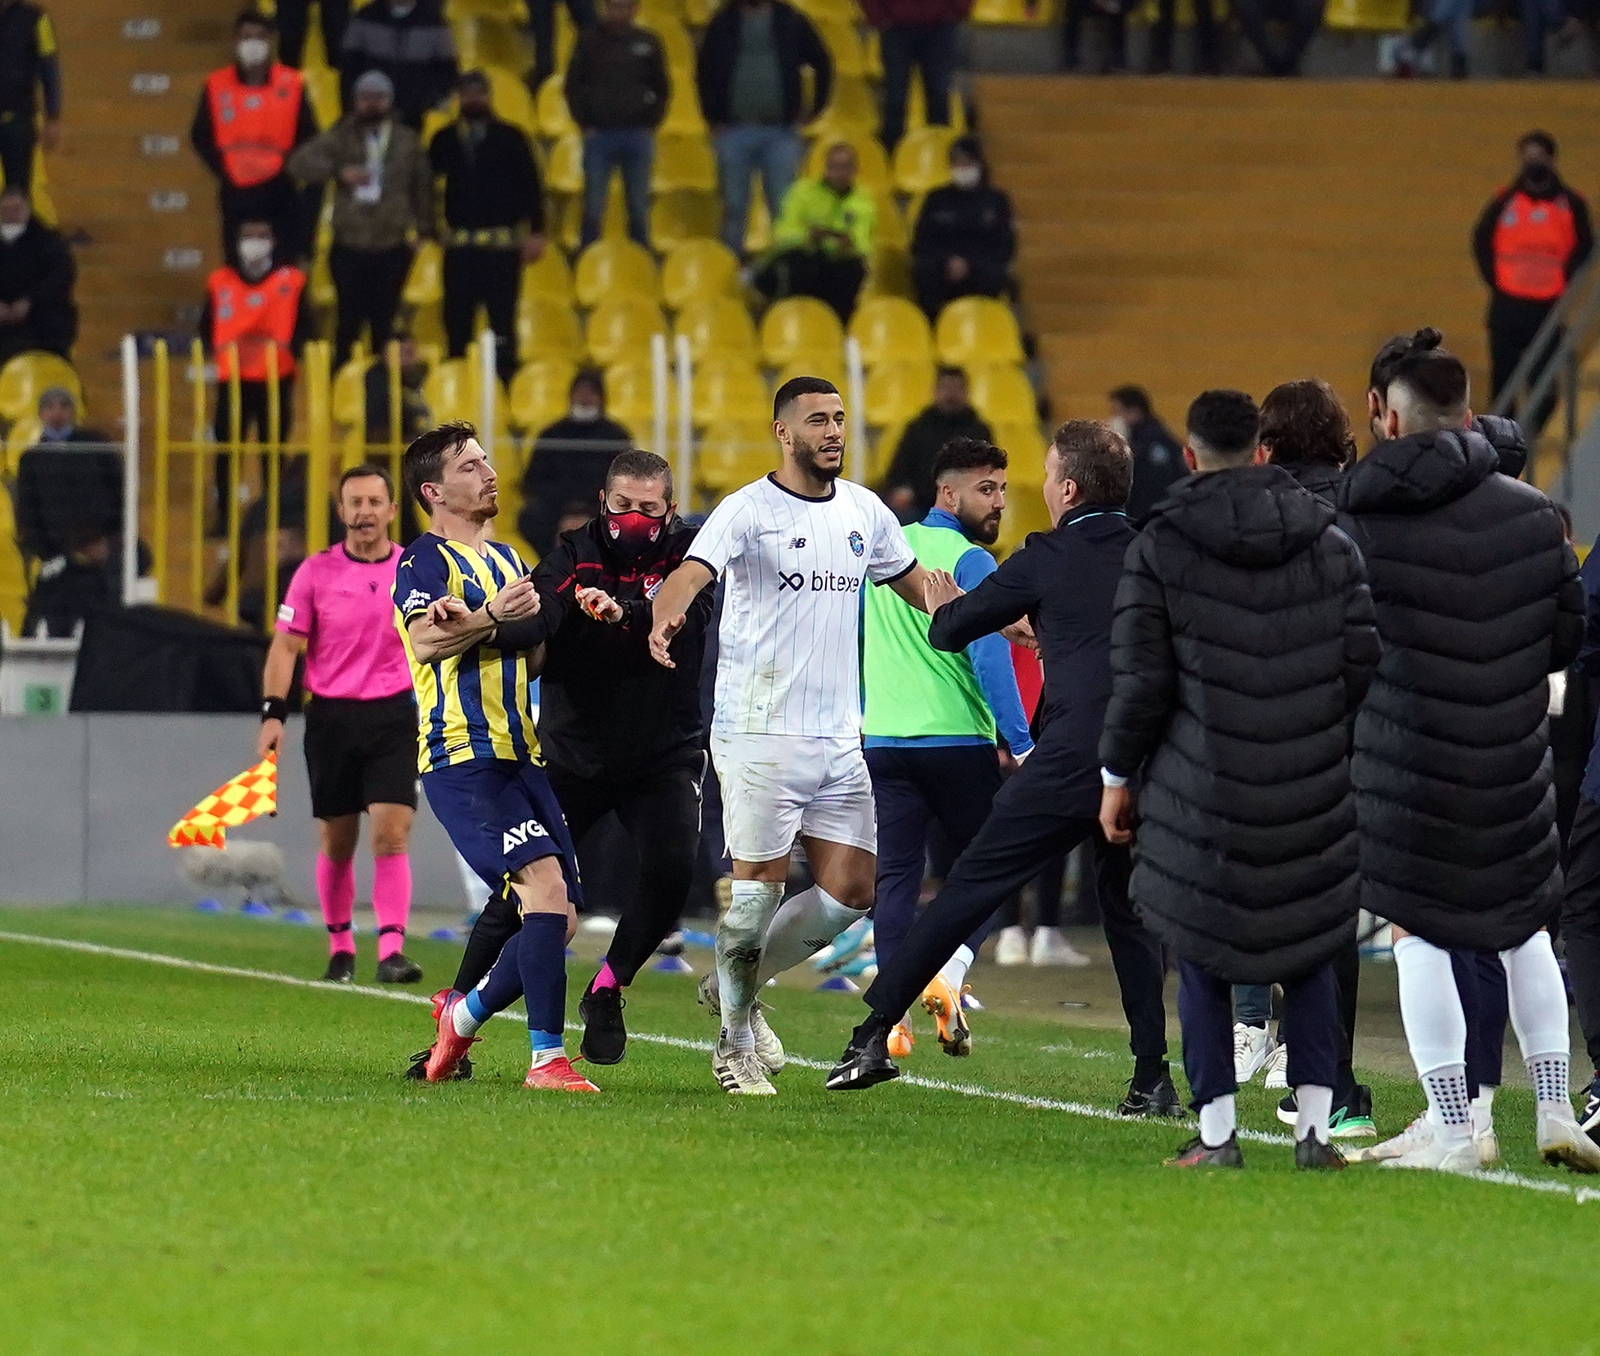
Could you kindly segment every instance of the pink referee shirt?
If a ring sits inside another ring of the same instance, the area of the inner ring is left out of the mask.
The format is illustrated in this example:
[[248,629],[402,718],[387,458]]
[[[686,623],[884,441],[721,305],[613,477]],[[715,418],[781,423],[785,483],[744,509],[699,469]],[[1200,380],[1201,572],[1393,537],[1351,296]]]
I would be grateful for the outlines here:
[[305,688],[322,698],[374,700],[412,691],[411,670],[394,622],[393,589],[401,548],[393,544],[386,558],[373,562],[355,560],[341,542],[303,561],[295,572],[275,625],[278,631],[307,639]]

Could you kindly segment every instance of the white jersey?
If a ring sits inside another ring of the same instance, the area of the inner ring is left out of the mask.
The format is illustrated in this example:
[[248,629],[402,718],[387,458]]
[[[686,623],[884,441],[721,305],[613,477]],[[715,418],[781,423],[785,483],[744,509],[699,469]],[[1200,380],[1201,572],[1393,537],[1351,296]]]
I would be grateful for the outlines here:
[[895,517],[874,493],[850,481],[836,480],[827,499],[811,499],[784,489],[770,476],[730,494],[699,529],[688,556],[727,578],[720,627],[713,730],[722,733],[858,738],[860,731],[860,593],[866,580],[882,585],[914,569],[916,558]]

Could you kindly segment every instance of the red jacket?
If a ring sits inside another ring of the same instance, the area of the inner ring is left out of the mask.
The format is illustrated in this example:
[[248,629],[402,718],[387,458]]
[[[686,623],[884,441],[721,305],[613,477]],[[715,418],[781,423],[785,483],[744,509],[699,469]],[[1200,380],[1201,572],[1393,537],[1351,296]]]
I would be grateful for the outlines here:
[[965,22],[971,14],[973,0],[863,0],[862,7],[868,21],[873,27],[881,30],[893,26],[930,26]]

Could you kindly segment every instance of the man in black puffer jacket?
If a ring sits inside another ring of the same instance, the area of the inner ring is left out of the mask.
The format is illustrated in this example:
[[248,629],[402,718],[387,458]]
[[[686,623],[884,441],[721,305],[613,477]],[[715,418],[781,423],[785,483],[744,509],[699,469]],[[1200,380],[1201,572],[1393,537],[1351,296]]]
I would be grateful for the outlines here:
[[1303,1168],[1343,1166],[1328,1142],[1328,1120],[1342,1044],[1329,961],[1354,937],[1359,894],[1355,805],[1348,770],[1349,724],[1379,655],[1361,554],[1334,525],[1335,511],[1278,467],[1260,464],[1258,408],[1240,392],[1210,391],[1197,398],[1188,414],[1185,462],[1201,473],[1176,484],[1128,551],[1112,629],[1113,690],[1099,747],[1103,771],[1102,827],[1112,841],[1127,841],[1132,827],[1132,778],[1142,777],[1131,896],[1146,926],[1179,955],[1184,1062],[1201,1133],[1171,1161],[1176,1166],[1242,1166],[1235,1131],[1231,982],[1284,984],[1286,1018],[1294,1028],[1287,1077],[1297,1096],[1296,1164]]
[[1402,1014],[1412,1055],[1430,1105],[1417,1145],[1391,1161],[1400,1166],[1471,1172],[1480,1165],[1472,1134],[1465,1064],[1467,1024],[1446,950],[1499,951],[1507,973],[1512,1018],[1537,1096],[1539,1148],[1546,1160],[1600,1171],[1600,1151],[1579,1130],[1568,1091],[1569,1035],[1564,987],[1545,927],[1560,912],[1561,888],[1547,720],[1549,674],[1574,660],[1583,640],[1585,601],[1577,564],[1554,506],[1538,491],[1497,472],[1498,455],[1470,426],[1467,373],[1458,359],[1433,346],[1403,356],[1389,376],[1383,442],[1345,478],[1338,501],[1368,564],[1384,655],[1356,724],[1352,772],[1360,817],[1363,905],[1405,931],[1395,946]]

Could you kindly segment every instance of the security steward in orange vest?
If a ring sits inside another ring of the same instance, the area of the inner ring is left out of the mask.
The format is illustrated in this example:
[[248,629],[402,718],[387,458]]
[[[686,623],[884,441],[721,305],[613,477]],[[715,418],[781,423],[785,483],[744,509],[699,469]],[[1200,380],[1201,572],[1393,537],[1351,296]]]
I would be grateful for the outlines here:
[[[1487,319],[1491,358],[1491,396],[1498,396],[1576,271],[1588,257],[1594,243],[1586,200],[1563,183],[1556,172],[1557,143],[1547,132],[1531,131],[1518,140],[1521,168],[1517,179],[1490,199],[1473,232],[1473,250],[1479,273],[1492,292]],[[1532,437],[1548,416],[1549,409],[1534,411],[1522,420],[1525,432]]]
[[[227,448],[234,436],[231,395],[232,360],[238,355],[240,398],[239,442],[268,442],[269,388],[269,342],[277,345],[279,442],[286,440],[290,432],[294,381],[303,344],[314,333],[305,272],[291,264],[275,265],[273,227],[266,221],[245,221],[236,244],[236,262],[213,271],[208,280],[208,298],[199,324],[202,341],[215,362],[218,382],[213,432],[218,445]],[[225,451],[216,458],[219,521],[224,521],[229,485],[229,457]]]
[[192,146],[218,180],[224,255],[230,253],[244,220],[270,220],[285,258],[303,259],[308,257],[321,191],[302,191],[284,169],[290,152],[317,134],[318,125],[300,72],[272,60],[273,21],[252,10],[241,14],[235,24],[235,64],[210,73],[203,88],[191,130]]

